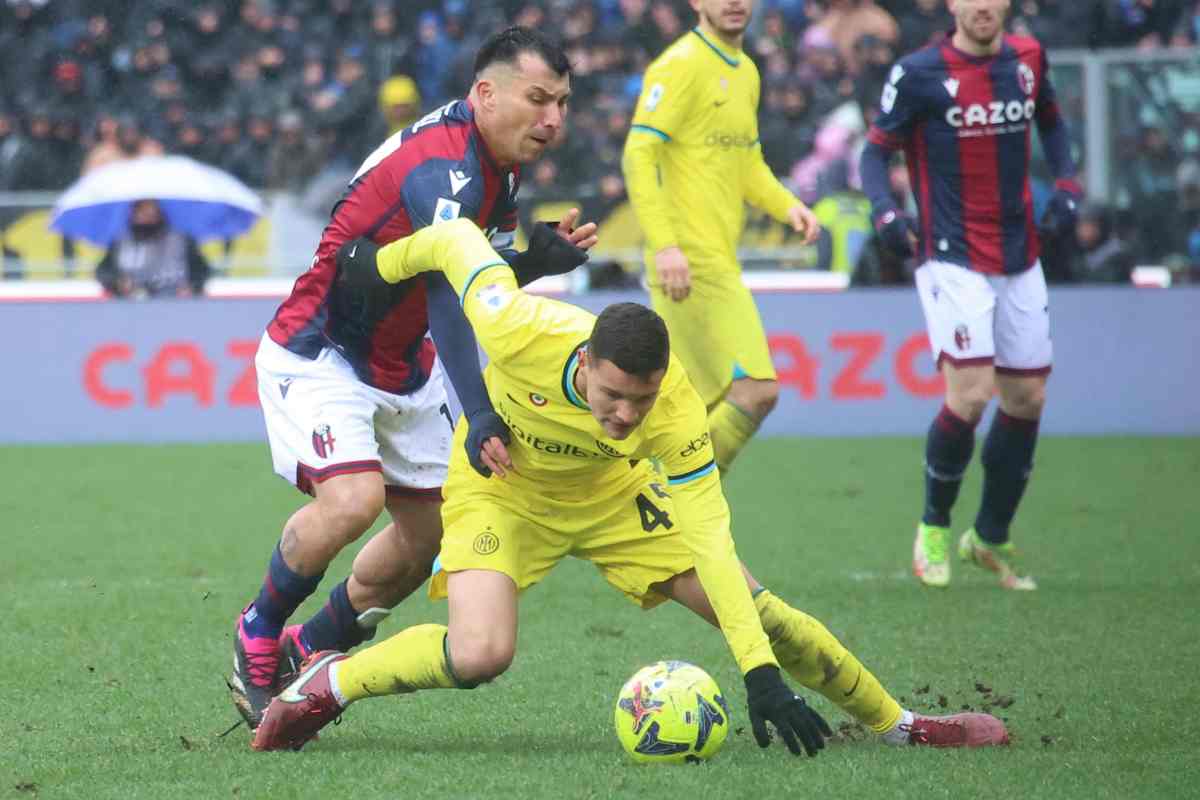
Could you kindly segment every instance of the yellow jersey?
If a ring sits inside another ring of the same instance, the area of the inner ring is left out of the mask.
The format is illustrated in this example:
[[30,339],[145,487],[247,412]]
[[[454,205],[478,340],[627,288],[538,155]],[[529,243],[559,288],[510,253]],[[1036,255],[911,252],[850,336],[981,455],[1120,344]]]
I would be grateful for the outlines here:
[[737,271],[736,248],[744,223],[744,205],[746,201],[785,223],[789,209],[799,202],[775,177],[762,159],[757,123],[761,79],[753,61],[740,50],[732,50],[695,28],[675,42],[648,66],[624,151],[623,166],[628,194],[646,238],[646,263],[653,269],[653,254],[669,246],[679,246],[702,278],[705,265]]
[[[637,430],[624,440],[610,439],[574,387],[574,375],[597,317],[582,308],[520,291],[510,267],[500,259],[479,230],[467,219],[427,227],[380,249],[377,259],[379,273],[391,284],[431,269],[441,269],[462,300],[462,306],[489,361],[484,373],[489,396],[513,434],[509,451],[516,469],[494,489],[550,496],[560,500],[576,497],[597,498],[630,472],[630,459],[658,458],[670,486],[685,541],[694,558],[696,569],[731,648],[744,673],[758,664],[776,664],[742,573],[731,534],[729,509],[724,497],[707,426],[707,410],[677,360],[672,356],[657,400]],[[482,479],[456,458],[450,468],[468,471],[447,481]]]

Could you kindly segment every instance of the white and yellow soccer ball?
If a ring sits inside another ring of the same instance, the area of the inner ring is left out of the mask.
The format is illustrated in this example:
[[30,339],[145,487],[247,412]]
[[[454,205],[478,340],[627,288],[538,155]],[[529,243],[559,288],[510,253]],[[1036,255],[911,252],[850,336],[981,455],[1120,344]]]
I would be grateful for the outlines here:
[[727,703],[715,681],[699,667],[683,661],[661,661],[638,670],[622,687],[615,707],[615,728],[621,744],[635,761],[643,763],[675,763],[700,761],[711,757],[721,748],[730,729]]

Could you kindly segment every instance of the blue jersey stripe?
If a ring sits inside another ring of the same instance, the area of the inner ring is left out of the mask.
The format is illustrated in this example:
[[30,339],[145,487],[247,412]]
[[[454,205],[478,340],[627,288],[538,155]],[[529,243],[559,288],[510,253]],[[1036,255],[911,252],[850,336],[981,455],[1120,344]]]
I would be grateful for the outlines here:
[[674,485],[683,484],[703,477],[714,471],[716,467],[715,461],[710,461],[701,467],[686,473],[675,476],[668,476],[668,485]]
[[633,124],[631,127],[631,131],[635,131],[653,134],[665,141],[670,141],[671,139],[670,135],[651,126],[640,124]]

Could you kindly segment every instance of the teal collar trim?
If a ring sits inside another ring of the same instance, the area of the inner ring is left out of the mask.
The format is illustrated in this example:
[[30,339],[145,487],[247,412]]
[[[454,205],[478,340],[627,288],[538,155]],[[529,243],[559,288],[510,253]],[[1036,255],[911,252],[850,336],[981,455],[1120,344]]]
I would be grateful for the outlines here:
[[740,62],[738,59],[732,59],[727,55],[716,45],[705,36],[698,28],[692,28],[692,33],[696,34],[703,42],[727,64],[733,67],[737,67]]
[[562,387],[565,398],[573,405],[581,409],[590,410],[590,406],[580,397],[574,386],[574,376],[577,371],[580,351],[586,347],[586,340],[575,347],[564,368],[562,378]]

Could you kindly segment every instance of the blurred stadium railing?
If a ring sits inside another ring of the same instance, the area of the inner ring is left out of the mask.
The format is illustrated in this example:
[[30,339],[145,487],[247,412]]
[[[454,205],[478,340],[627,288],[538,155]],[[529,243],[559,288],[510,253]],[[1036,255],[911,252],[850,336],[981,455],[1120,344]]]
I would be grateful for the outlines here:
[[[1162,245],[1142,259],[1142,264],[1189,254],[1166,246],[1167,239],[1187,241],[1189,230],[1200,236],[1200,48],[1184,50],[1061,50],[1051,53],[1060,106],[1071,124],[1073,146],[1081,164],[1089,200],[1111,204],[1147,241]],[[328,209],[294,194],[265,194],[265,214],[248,234],[230,242],[210,241],[201,246],[224,286],[241,278],[250,294],[273,293],[306,268],[325,223]],[[37,281],[90,278],[104,251],[85,242],[67,241],[47,228],[57,192],[0,193],[0,240],[4,277]],[[555,218],[571,204],[583,207],[584,217],[601,223],[601,243],[593,260],[611,264],[616,274],[632,279],[641,270],[641,232],[623,194],[606,196],[601,187],[585,186],[574,192],[550,195],[530,190],[523,192],[522,228],[532,220]],[[751,279],[762,288],[831,290],[846,286],[847,275],[816,274],[817,255],[784,226],[753,213],[748,218],[740,257],[748,271],[763,273]],[[1039,148],[1035,148],[1035,195],[1045,196],[1050,181]],[[555,287],[576,291],[587,289],[586,281],[573,280]]]

